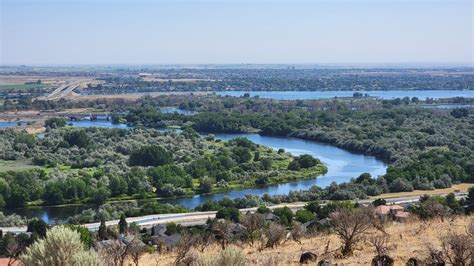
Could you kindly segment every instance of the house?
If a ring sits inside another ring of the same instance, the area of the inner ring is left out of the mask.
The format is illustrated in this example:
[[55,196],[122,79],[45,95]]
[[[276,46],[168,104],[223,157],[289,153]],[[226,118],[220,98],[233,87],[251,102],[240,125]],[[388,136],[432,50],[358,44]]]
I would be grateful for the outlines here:
[[302,225],[304,230],[310,232],[312,232],[324,230],[329,228],[331,224],[331,219],[329,218],[323,218],[325,219],[309,221],[305,223]]
[[274,213],[265,213],[267,214],[263,214],[265,215],[263,216],[266,221],[274,221],[272,222],[278,221],[280,220],[280,216],[279,218],[278,216],[273,214]]
[[237,234],[247,231],[247,228],[241,224],[240,223],[236,223],[234,224],[233,225],[232,232],[233,234]]
[[156,224],[158,225],[153,225],[152,227],[147,229],[147,234],[151,236],[161,236],[165,235],[167,228],[165,224]]
[[405,211],[400,211],[394,214],[394,220],[400,222],[404,222],[408,219],[409,215],[409,212]]
[[176,233],[169,236],[165,234],[166,235],[157,236],[153,236],[151,237],[151,241],[152,245],[163,245],[169,248],[172,247],[173,247],[179,242],[181,238],[181,234],[177,233]]
[[403,221],[407,219],[410,213],[406,212],[405,208],[399,205],[380,205],[375,208],[375,214],[380,218],[383,220],[390,220]]

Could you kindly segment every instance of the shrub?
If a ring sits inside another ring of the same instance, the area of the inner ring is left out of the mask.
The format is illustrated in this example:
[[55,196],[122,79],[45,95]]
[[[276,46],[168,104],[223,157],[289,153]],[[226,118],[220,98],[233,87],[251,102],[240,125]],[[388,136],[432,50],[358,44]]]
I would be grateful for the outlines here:
[[306,154],[298,157],[298,161],[302,169],[303,168],[310,168],[321,162],[319,160],[314,158],[313,156]]
[[47,232],[48,226],[43,220],[37,219],[32,219],[28,224],[27,228],[27,232],[31,232],[33,236],[41,238],[45,237]]
[[330,214],[331,223],[336,234],[339,237],[343,244],[341,248],[341,252],[343,256],[346,256],[352,254],[353,249],[359,242],[363,240],[364,235],[372,226],[373,210],[370,208],[342,209],[342,208]]
[[311,221],[315,219],[315,215],[310,211],[303,209],[296,211],[295,219],[301,223],[305,223],[309,221]]
[[216,213],[216,218],[221,219],[225,219],[230,220],[234,222],[239,222],[240,220],[240,210],[234,207],[225,207],[221,209]]
[[458,233],[451,233],[442,239],[442,246],[445,254],[449,261],[453,265],[473,265],[469,263],[474,263],[474,256],[473,252],[474,250],[474,246],[473,239],[466,234]]
[[[257,210],[258,213],[263,214],[270,213],[271,211],[267,206],[263,205],[262,205],[258,207]],[[473,190],[474,192],[474,189]]]
[[86,134],[85,130],[80,129],[82,130],[77,130],[69,131],[64,135],[64,139],[69,145],[70,146],[76,146],[80,148],[85,148],[89,145],[91,141],[89,136]]
[[47,232],[46,237],[37,241],[31,245],[21,257],[21,260],[24,265],[99,265],[99,260],[97,255],[94,251],[85,249],[80,237],[79,233],[76,232],[63,226],[57,226]]
[[379,198],[375,200],[372,202],[372,206],[373,205],[376,207],[381,205],[385,205],[386,204],[386,200],[382,198]]
[[273,248],[279,246],[285,238],[287,233],[286,229],[282,226],[278,224],[272,223],[269,227],[265,232],[266,243],[265,243],[264,247],[267,248]]
[[287,226],[291,225],[294,215],[290,208],[289,208],[286,206],[282,208],[278,208],[273,211],[274,214],[280,218],[280,223]]
[[246,265],[245,254],[239,249],[232,247],[221,251],[218,256],[201,256],[198,258],[197,265],[202,266],[242,266]]
[[213,181],[211,178],[207,177],[204,177],[200,179],[199,190],[202,193],[210,193],[212,191]]
[[90,249],[93,245],[94,239],[94,237],[91,231],[90,231],[86,228],[82,226],[77,225],[73,225],[67,224],[69,225],[64,225],[68,228],[80,234],[80,238],[86,249]]
[[297,171],[301,169],[301,166],[299,162],[295,159],[291,161],[288,166],[288,170],[295,171]]
[[64,118],[50,118],[46,120],[45,121],[45,127],[54,128],[64,127],[66,124],[66,122]]
[[390,192],[408,192],[413,191],[413,188],[411,184],[406,180],[401,178],[397,178],[389,185]]

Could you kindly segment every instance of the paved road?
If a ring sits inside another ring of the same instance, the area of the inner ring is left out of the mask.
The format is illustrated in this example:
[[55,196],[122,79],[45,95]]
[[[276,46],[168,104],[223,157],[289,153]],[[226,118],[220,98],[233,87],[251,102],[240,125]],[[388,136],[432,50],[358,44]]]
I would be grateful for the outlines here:
[[39,97],[41,98],[39,99],[46,100],[56,100],[67,97],[68,95],[72,94],[74,89],[78,88],[85,85],[85,83],[84,82],[80,83],[76,82],[73,82],[59,87],[52,92],[46,96]]
[[[136,217],[131,217],[126,219],[128,223],[134,222],[143,227],[151,227],[151,225],[168,223],[172,222],[186,226],[200,225],[205,224],[208,218],[215,218],[216,211],[210,211],[206,212],[198,212],[171,214],[159,214]],[[392,204],[400,204],[417,202],[421,196],[417,195],[418,196],[410,196],[390,198],[385,198],[386,202]],[[286,204],[281,204],[273,206],[269,206],[270,209],[280,208],[286,206],[295,211],[303,208],[307,203],[290,203]],[[4,232],[12,232],[17,233],[26,231],[27,227],[4,227],[0,229]],[[89,223],[82,225],[92,231],[97,231],[100,223]],[[240,209],[241,213],[254,212],[258,209],[255,207],[253,208]],[[463,198],[467,196],[467,192],[455,193],[456,198]],[[359,200],[358,203],[363,204],[368,204],[372,202],[372,199],[367,199],[365,200]],[[106,221],[107,226],[118,224],[119,220]],[[447,195],[445,194],[437,194],[440,195]]]

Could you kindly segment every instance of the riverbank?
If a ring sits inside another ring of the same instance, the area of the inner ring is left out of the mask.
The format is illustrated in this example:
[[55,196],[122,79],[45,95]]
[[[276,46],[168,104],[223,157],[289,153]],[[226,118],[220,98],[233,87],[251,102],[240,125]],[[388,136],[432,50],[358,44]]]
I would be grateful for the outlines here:
[[[135,223],[143,227],[150,227],[157,224],[175,223],[184,226],[204,225],[209,218],[214,219],[217,212],[215,211],[206,211],[202,212],[174,213],[145,215],[143,216],[129,217],[126,219],[128,223]],[[415,195],[399,197],[387,198],[386,199],[387,204],[402,204],[418,202],[420,197],[424,194],[418,194],[420,195]],[[296,202],[292,203],[285,203],[268,206],[268,208],[273,209],[288,207],[294,212],[303,208],[308,203],[304,202]],[[26,231],[26,226],[15,226],[11,227],[0,227],[3,232],[22,232]],[[93,223],[86,223],[81,225],[83,226],[91,231],[97,231],[100,224],[98,221]],[[362,200],[354,200],[351,202],[362,204],[371,204],[374,199],[366,199]],[[250,212],[257,212],[257,207],[248,208],[240,209],[238,210],[243,214]],[[115,219],[116,220],[110,220],[106,222],[106,226],[113,226],[118,224],[119,220]],[[454,194],[457,199],[466,197],[466,192],[460,192]],[[448,194],[441,192],[435,195],[444,196]]]

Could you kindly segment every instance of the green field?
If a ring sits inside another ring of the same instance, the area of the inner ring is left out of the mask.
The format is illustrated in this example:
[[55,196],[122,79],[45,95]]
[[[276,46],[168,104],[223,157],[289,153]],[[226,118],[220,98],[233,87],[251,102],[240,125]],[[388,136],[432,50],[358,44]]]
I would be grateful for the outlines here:
[[12,161],[0,160],[0,172],[13,171],[18,171],[31,169],[36,168],[40,168],[39,166],[33,165],[30,159],[25,159],[23,160],[18,160]]

